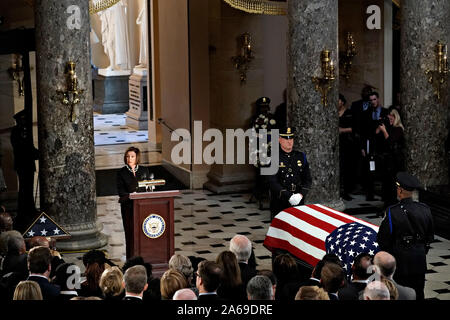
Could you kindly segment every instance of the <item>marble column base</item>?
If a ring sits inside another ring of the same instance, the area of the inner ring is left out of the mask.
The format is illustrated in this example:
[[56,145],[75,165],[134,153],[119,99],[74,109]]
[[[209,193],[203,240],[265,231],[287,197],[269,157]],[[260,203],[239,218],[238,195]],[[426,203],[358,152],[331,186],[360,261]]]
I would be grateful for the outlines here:
[[85,250],[96,249],[104,246],[108,243],[108,239],[106,235],[100,232],[103,228],[101,224],[97,223],[96,224],[82,225],[84,226],[76,225],[63,228],[72,236],[68,239],[57,240],[56,245],[58,251],[70,251]]
[[233,193],[251,191],[255,188],[254,175],[250,173],[244,172],[234,175],[221,175],[215,172],[210,172],[207,176],[210,180],[202,186],[206,189],[210,191],[218,194],[227,193]]

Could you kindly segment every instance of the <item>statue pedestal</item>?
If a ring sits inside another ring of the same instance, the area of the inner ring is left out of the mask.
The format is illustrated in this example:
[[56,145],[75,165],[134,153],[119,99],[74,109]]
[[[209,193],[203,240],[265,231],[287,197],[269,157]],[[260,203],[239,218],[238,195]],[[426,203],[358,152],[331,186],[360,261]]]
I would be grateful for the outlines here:
[[129,88],[129,107],[128,112],[126,112],[127,117],[126,120],[126,125],[132,128],[139,130],[148,130],[148,116],[147,105],[148,101],[147,96],[147,82],[146,69],[135,68],[133,74],[129,78],[128,86]]
[[128,79],[131,71],[127,70],[123,71],[119,70],[98,69],[98,75],[93,77],[94,85],[94,111],[103,114],[124,113],[129,109],[128,86]]

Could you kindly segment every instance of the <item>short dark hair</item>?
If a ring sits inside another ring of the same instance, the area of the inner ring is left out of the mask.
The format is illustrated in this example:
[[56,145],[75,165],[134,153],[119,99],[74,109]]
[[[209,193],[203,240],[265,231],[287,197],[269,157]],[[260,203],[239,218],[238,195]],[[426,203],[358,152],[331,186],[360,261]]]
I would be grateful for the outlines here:
[[333,293],[337,292],[342,285],[345,278],[345,274],[343,268],[337,264],[333,263],[326,263],[322,269],[321,274],[321,280],[323,288],[329,293]]
[[346,104],[346,100],[343,94],[339,94],[339,99],[343,102],[344,106]]
[[28,264],[30,273],[42,274],[47,271],[52,260],[52,255],[50,249],[42,246],[38,246],[31,249],[28,254]]
[[353,265],[353,271],[354,275],[358,277],[360,279],[368,279],[371,274],[369,273],[368,272],[367,268],[366,268],[363,263],[365,259],[366,260],[372,261],[372,257],[370,254],[363,252],[358,255],[354,260]]
[[126,155],[127,157],[128,152],[134,152],[136,155],[136,164],[139,164],[140,162],[140,150],[138,148],[131,146],[125,151],[124,156],[124,163],[127,164]]
[[221,269],[220,265],[212,261],[205,260],[199,263],[198,268],[198,274],[203,282],[204,289],[208,292],[212,292],[216,291],[220,284],[221,280],[222,269]]
[[372,91],[369,95],[369,97],[373,95],[375,95],[378,99],[379,97],[379,96],[378,92],[374,91]]

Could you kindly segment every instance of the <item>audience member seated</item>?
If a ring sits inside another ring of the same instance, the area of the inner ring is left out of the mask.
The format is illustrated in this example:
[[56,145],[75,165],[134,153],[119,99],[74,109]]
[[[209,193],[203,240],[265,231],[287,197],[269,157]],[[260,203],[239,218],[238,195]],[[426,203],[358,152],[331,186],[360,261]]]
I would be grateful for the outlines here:
[[284,253],[286,254],[280,254],[274,259],[272,269],[277,279],[277,285],[278,289],[275,296],[275,300],[281,300],[282,296],[282,292],[285,285],[299,281],[297,264],[294,258],[290,254]]
[[75,283],[80,281],[80,274],[76,275],[77,270],[79,273],[79,268],[73,263],[61,263],[55,271],[55,275],[51,282],[54,284],[59,286],[61,291],[59,295],[58,300],[67,301],[74,297],[78,296],[77,288],[79,288],[80,283]]
[[330,300],[328,293],[322,288],[320,288],[317,286],[303,286],[302,285],[295,296],[295,300]]
[[195,283],[193,282],[194,278],[194,268],[193,268],[191,260],[187,257],[183,255],[177,254],[175,254],[170,258],[169,263],[169,268],[173,269],[179,272],[184,275],[188,284],[188,287],[194,287],[195,289]]
[[45,247],[38,246],[33,248],[29,251],[28,256],[29,276],[27,280],[34,281],[38,283],[41,289],[42,295],[44,300],[56,300],[60,293],[60,287],[50,283],[49,277],[51,270],[51,264],[52,256],[51,252],[49,248]]
[[385,284],[379,281],[373,281],[369,283],[368,283],[364,291],[363,296],[363,300],[390,300],[390,296],[389,291]]
[[372,273],[368,269],[372,264],[372,257],[367,253],[360,253],[354,260],[352,267],[352,278],[351,282],[344,287],[339,289],[338,294],[339,300],[360,300],[360,296],[362,296],[363,291],[367,284],[367,280]]
[[321,274],[321,283],[323,288],[328,294],[331,300],[339,300],[337,293],[339,289],[345,285],[345,273],[343,269],[340,265],[333,263],[325,263],[322,269]]
[[247,285],[247,294],[248,300],[274,300],[274,294],[271,280],[266,276],[260,275],[256,275],[251,279]]
[[11,216],[8,212],[1,212],[0,215],[0,234],[2,234],[4,232],[13,230],[13,220]]
[[116,266],[114,266],[109,268],[105,269],[101,276],[99,286],[102,291],[103,295],[103,300],[110,301],[114,301],[123,300],[125,293],[124,288],[122,284],[123,282],[123,274],[121,270]]
[[242,235],[236,235],[230,240],[229,250],[235,254],[240,268],[242,282],[245,288],[250,279],[256,275],[256,267],[249,265],[249,260],[251,256],[252,252],[252,245],[250,240],[246,236]]
[[128,268],[132,266],[139,265],[143,265],[146,269],[147,274],[147,278],[148,287],[146,291],[144,291],[143,299],[144,301],[155,300],[161,300],[160,279],[158,278],[154,278],[152,274],[152,268],[153,268],[151,264],[144,261],[144,259],[140,256],[136,256],[127,260],[124,264],[122,268],[122,272],[125,273]]
[[177,290],[173,296],[173,300],[197,300],[197,296],[195,292],[192,289],[188,288],[185,288]]
[[277,285],[277,279],[275,275],[272,270],[266,269],[262,269],[257,272],[257,275],[261,275],[266,276],[271,280],[273,291],[274,296],[276,295]]
[[85,301],[89,301],[93,300],[96,301],[98,301],[96,300],[101,301],[102,299],[96,296],[85,297],[81,296],[77,296],[70,299],[71,300]]
[[27,257],[24,238],[22,236],[18,231],[12,230],[11,231],[7,231],[2,234],[3,239],[6,243],[6,254],[2,262],[2,269],[0,273],[1,276],[0,281],[0,299],[12,300],[16,285],[21,281],[26,280],[29,274],[27,262]]
[[83,256],[83,263],[85,267],[85,274],[86,280],[82,282],[78,294],[85,297],[93,296],[102,297],[103,293],[99,286],[99,282],[102,274],[105,269],[105,265],[106,259],[105,255],[102,251],[96,250],[91,250]]
[[390,280],[394,284],[397,289],[398,293],[398,300],[416,300],[416,293],[413,288],[407,287],[400,285],[393,280],[393,278],[396,268],[396,262],[395,257],[387,252],[383,251],[379,251],[374,257],[374,261],[373,262],[376,267],[382,278],[384,277]]
[[247,300],[246,288],[244,286],[242,282],[239,265],[236,258],[235,254],[230,251],[223,251],[218,255],[216,259],[216,263],[222,268],[222,273],[221,282],[217,290],[217,294],[224,300]]
[[34,281],[24,280],[26,281],[20,281],[16,287],[14,292],[13,299],[14,300],[43,300],[43,299],[40,287],[38,283]]
[[381,282],[385,284],[389,291],[390,296],[390,300],[398,300],[398,295],[399,297],[398,291],[394,283],[390,280],[384,277],[381,277]]
[[204,260],[198,264],[198,270],[196,276],[196,285],[199,291],[199,295],[198,300],[205,301],[221,300],[217,294],[217,290],[220,284],[222,271],[219,265],[213,261]]
[[49,278],[51,279],[54,277],[57,267],[65,262],[62,258],[59,252],[53,249],[48,238],[41,236],[34,236],[36,237],[32,237],[29,241],[29,249],[30,249],[37,246],[41,246],[46,247],[50,249],[53,257],[52,259],[51,266],[51,273]]
[[174,294],[177,290],[188,287],[188,283],[184,275],[176,270],[169,268],[162,276],[160,282],[161,298],[164,300],[172,300]]
[[136,266],[129,267],[124,274],[123,279],[123,285],[125,289],[125,296],[122,300],[131,301],[137,301],[142,302],[143,296],[143,292],[147,289],[148,285],[147,280],[147,273],[145,267],[141,265],[134,265]]

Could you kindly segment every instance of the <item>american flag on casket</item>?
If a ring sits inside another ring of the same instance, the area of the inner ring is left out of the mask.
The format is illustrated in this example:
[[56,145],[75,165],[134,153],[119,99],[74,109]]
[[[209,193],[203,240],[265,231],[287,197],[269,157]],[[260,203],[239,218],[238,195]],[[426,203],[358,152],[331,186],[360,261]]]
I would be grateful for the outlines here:
[[[378,226],[322,205],[318,204],[313,204],[288,208],[277,214],[272,221],[263,244],[268,250],[273,251],[277,249],[285,250],[312,266],[315,266],[320,259],[327,253],[334,253],[339,256],[348,272],[356,253],[373,251],[375,254],[378,250],[378,245],[376,241],[376,236],[378,232]],[[352,244],[357,249],[362,242],[364,248],[360,248],[352,253],[349,245]],[[348,237],[347,242],[342,240]],[[367,234],[371,230],[374,232]]]

